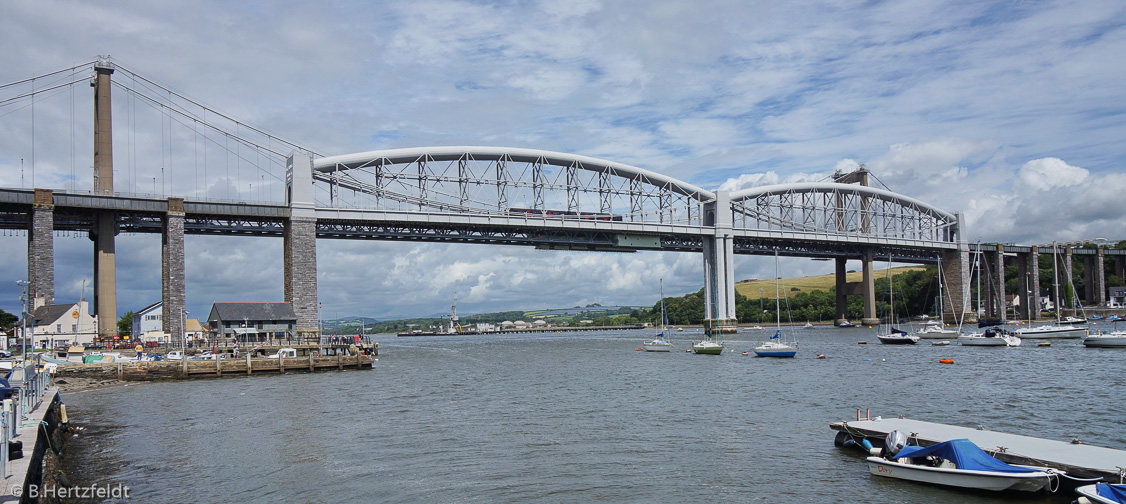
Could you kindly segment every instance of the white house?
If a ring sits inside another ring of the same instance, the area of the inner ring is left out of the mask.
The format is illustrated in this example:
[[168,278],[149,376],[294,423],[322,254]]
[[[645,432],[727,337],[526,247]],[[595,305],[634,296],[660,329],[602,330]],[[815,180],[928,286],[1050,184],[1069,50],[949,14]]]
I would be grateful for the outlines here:
[[132,324],[132,334],[138,338],[146,333],[162,331],[162,302],[158,301],[141,309],[134,313]]
[[[97,317],[89,314],[87,301],[83,299],[74,304],[54,305],[46,305],[35,308],[31,313],[33,326],[31,333],[32,345],[39,348],[48,348],[75,343],[82,344],[92,343],[97,334]],[[24,336],[23,331],[24,321],[19,321],[13,332],[16,338],[21,341]]]

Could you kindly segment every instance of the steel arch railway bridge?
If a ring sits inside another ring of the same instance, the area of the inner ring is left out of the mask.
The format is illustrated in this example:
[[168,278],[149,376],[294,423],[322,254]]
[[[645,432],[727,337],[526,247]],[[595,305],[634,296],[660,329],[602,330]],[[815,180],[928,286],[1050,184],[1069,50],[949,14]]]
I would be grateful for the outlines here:
[[[0,189],[0,228],[28,229],[29,296],[54,302],[53,231],[87,231],[95,243],[95,308],[113,317],[99,317],[100,334],[116,334],[114,236],[121,231],[162,234],[162,290],[165,331],[181,334],[179,311],[185,306],[184,234],[274,235],[284,238],[284,300],[293,304],[300,332],[318,330],[316,239],[381,239],[535,246],[544,249],[632,252],[642,250],[695,252],[703,255],[707,327],[720,330],[735,324],[734,254],[775,254],[836,260],[838,320],[844,317],[845,294],[863,294],[866,323],[876,323],[872,259],[920,263],[941,262],[950,294],[947,309],[960,312],[968,295],[968,251],[961,216],[900,194],[853,183],[808,183],[775,185],[735,191],[712,191],[642,168],[586,156],[532,149],[493,147],[424,147],[324,156],[287,142],[289,154],[278,154],[285,165],[285,203],[255,204],[236,201],[194,200],[190,197],[155,198],[114,191],[109,88],[114,65],[100,59],[95,65],[94,189],[88,193],[42,189]],[[858,285],[844,284],[845,260],[862,259],[865,279]]]

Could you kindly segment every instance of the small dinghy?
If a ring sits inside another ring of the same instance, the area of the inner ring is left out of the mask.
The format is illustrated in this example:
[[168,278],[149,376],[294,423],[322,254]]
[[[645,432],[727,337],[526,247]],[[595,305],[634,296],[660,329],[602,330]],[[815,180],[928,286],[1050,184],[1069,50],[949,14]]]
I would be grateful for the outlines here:
[[1081,496],[1076,502],[1080,504],[1126,504],[1126,485],[1120,484],[1113,484],[1099,483],[1097,484],[1083,486],[1076,488],[1076,493]]
[[1010,465],[991,456],[967,439],[956,439],[925,447],[906,445],[906,436],[898,431],[892,431],[888,436],[884,456],[867,457],[867,461],[871,474],[881,476],[967,489],[999,491],[1019,491],[1036,492],[1047,488],[1053,480],[1058,484],[1060,474],[1049,468]]

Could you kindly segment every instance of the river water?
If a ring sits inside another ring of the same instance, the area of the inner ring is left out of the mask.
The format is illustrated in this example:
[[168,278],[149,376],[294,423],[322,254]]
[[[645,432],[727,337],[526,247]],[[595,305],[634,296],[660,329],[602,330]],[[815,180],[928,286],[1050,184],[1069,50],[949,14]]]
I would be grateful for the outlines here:
[[[718,356],[688,355],[691,333],[675,333],[673,341],[681,350],[665,354],[636,351],[653,330],[504,336],[382,337],[378,359],[372,371],[303,373],[144,384],[65,394],[71,422],[88,428],[68,444],[67,472],[73,483],[129,486],[133,502],[291,502],[295,503],[376,502],[679,502],[1064,503],[1072,498],[1040,494],[1005,498],[950,490],[871,476],[859,451],[835,448],[829,423],[855,417],[855,410],[955,424],[1126,449],[1126,417],[1116,405],[1126,387],[1126,350],[1085,348],[1078,340],[1054,341],[1051,347],[998,348],[879,345],[871,328],[794,330],[802,346],[796,359],[766,359],[740,355],[768,332],[741,333],[726,340],[733,352]],[[954,365],[939,364],[939,358],[955,359]]]

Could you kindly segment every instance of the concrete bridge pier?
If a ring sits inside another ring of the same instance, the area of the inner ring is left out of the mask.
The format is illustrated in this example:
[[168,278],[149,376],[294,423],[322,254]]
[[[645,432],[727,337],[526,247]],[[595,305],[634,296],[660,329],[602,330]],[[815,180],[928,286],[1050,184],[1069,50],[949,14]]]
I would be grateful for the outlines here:
[[287,203],[290,209],[290,218],[285,224],[283,249],[284,259],[284,301],[291,303],[297,318],[296,332],[299,337],[319,333],[319,319],[317,299],[316,218],[313,190],[312,161],[308,155],[295,153],[289,156],[287,163]]
[[880,320],[875,308],[875,298],[874,275],[872,255],[869,251],[862,258],[862,282],[846,282],[847,273],[846,266],[848,258],[837,258],[835,274],[836,288],[836,315],[834,324],[839,325],[847,320],[847,295],[861,295],[863,302],[863,314],[859,324],[866,325],[880,325]]
[[943,319],[952,323],[961,322],[976,322],[977,318],[976,311],[971,309],[969,304],[970,292],[970,265],[968,245],[960,242],[958,250],[943,252],[940,257],[942,271],[943,291],[943,306],[941,307]]
[[705,281],[705,331],[709,334],[735,331],[737,322],[736,315],[734,269],[734,238],[732,232],[733,219],[728,191],[717,191],[715,200],[704,203],[704,225],[714,228],[714,236],[705,236],[703,240],[703,254]]
[[[866,250],[862,262],[862,282],[859,288],[859,292],[862,296],[864,313],[860,324],[872,326],[879,325],[881,321],[876,311],[875,296],[873,255],[871,250]],[[889,324],[894,324],[894,314],[889,320]]]
[[29,225],[28,242],[28,299],[29,309],[33,309],[37,304],[54,305],[53,237],[54,218],[53,191],[45,189],[35,189],[34,196],[34,204],[32,208]]
[[184,221],[185,220],[184,203],[182,198],[168,198],[168,210],[163,219],[162,230],[162,330],[168,333],[173,341],[180,342],[184,336],[183,318],[181,311],[186,307],[185,282]]
[[[115,338],[117,333],[116,278],[115,255],[116,216],[113,211],[103,211],[98,214],[95,226],[91,233],[91,238],[94,242],[94,296],[95,314],[98,318],[98,335],[104,338]],[[94,83],[95,92],[94,145],[94,160],[95,174],[94,187],[96,195],[113,195],[112,123],[111,110],[111,86],[110,77],[114,71],[112,64],[107,61],[100,60],[95,65],[96,77]]]

